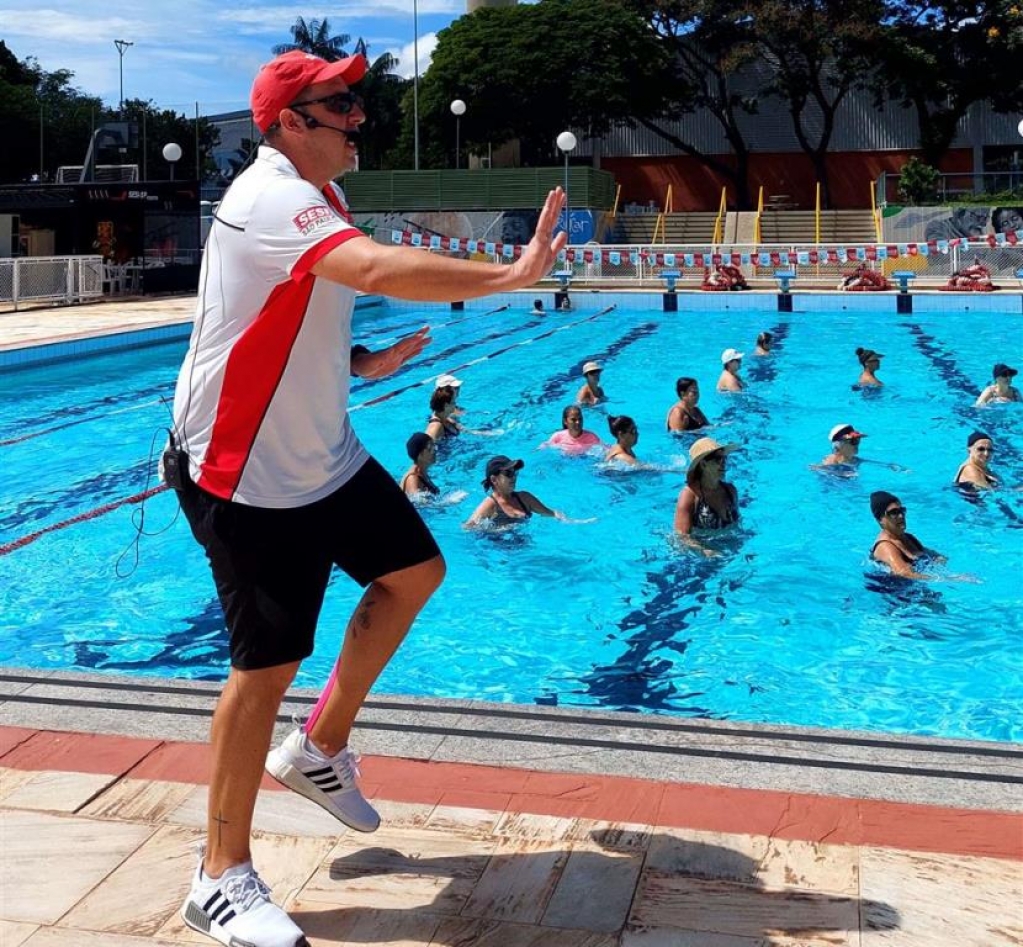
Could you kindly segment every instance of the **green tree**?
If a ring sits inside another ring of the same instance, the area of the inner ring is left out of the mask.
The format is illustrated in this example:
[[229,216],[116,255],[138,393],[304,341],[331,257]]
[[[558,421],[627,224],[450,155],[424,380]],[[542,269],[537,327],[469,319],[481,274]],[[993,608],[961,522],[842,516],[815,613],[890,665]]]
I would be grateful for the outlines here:
[[60,165],[81,163],[86,153],[93,128],[103,121],[104,109],[100,99],[85,94],[72,85],[73,73],[67,70],[44,71],[31,56],[20,62],[0,40],[0,138],[6,142],[18,142],[20,146],[0,148],[0,181],[24,181],[37,172],[50,177]]
[[765,87],[765,93],[780,99],[789,113],[796,139],[813,164],[816,180],[820,183],[824,206],[830,206],[830,192],[826,160],[839,111],[851,91],[868,87],[874,70],[883,14],[883,0],[747,0],[747,9],[752,17],[757,47],[773,75]]
[[960,122],[973,104],[988,100],[996,111],[1013,112],[1023,111],[1023,5],[1017,0],[888,0],[887,23],[884,38],[877,51],[882,67],[881,84],[888,93],[916,111],[924,162],[936,166],[953,142]]
[[321,20],[311,18],[308,22],[299,16],[290,29],[293,39],[292,43],[280,44],[273,47],[272,51],[276,55],[298,50],[314,54],[329,62],[336,61],[349,55],[344,49],[350,41],[350,36],[346,34],[331,36],[329,20],[325,18]]
[[[219,130],[203,116],[197,120],[174,111],[159,109],[152,100],[129,99],[124,102],[124,119],[136,124],[138,131],[138,148],[132,153],[131,160],[140,165],[140,171],[148,180],[158,180],[170,177],[170,169],[162,154],[163,147],[172,141],[182,148],[182,158],[175,164],[174,177],[182,179],[208,178],[217,171],[211,154],[219,143]],[[196,150],[198,136],[199,171],[196,166]]]
[[[590,138],[602,135],[619,122],[633,126],[636,115],[657,111],[663,100],[659,89],[667,61],[641,20],[617,0],[546,0],[539,4],[483,9],[462,17],[440,33],[430,68],[420,84],[421,167],[454,165],[455,120],[450,111],[450,101],[463,98],[469,108],[460,123],[465,150],[480,152],[510,140],[519,139],[523,164],[550,164],[561,160],[554,143],[558,133],[571,126]],[[411,133],[411,115],[407,112],[403,138],[406,149]]]
[[[749,181],[750,148],[743,129],[744,116],[757,113],[760,97],[740,78],[742,70],[756,63],[759,53],[755,40],[754,21],[740,0],[633,0],[631,7],[643,18],[661,46],[670,63],[661,80],[668,106],[663,115],[639,116],[640,124],[731,183],[735,192],[739,209],[749,209],[752,205]],[[709,154],[665,127],[662,120],[665,114],[673,117],[698,111],[708,113],[720,128],[732,152],[727,157]]]

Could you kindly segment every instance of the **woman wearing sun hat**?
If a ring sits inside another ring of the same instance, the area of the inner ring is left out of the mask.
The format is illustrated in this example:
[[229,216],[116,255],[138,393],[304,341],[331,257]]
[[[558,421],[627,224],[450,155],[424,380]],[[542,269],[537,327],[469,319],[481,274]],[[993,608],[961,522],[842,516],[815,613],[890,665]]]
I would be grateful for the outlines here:
[[689,451],[690,462],[686,477],[686,485],[679,494],[674,515],[674,531],[685,544],[697,549],[707,557],[719,554],[701,543],[691,534],[695,531],[721,530],[738,522],[740,513],[736,488],[724,479],[727,455],[740,448],[738,444],[721,444],[712,438],[704,437],[694,442]]
[[585,380],[576,397],[576,403],[587,405],[594,405],[605,400],[606,396],[600,384],[602,369],[601,363],[595,360],[585,362],[582,368],[582,374]]
[[1016,387],[1011,384],[1011,379],[1018,374],[1017,370],[1003,363],[996,363],[993,369],[993,384],[987,386],[980,395],[976,403],[976,407],[992,403],[1007,403],[1023,401],[1023,395]]
[[717,391],[722,392],[741,392],[744,386],[739,374],[744,353],[740,352],[733,348],[726,348],[721,355],[722,371],[717,383]]
[[563,514],[546,506],[532,493],[515,490],[518,472],[524,467],[524,460],[512,459],[504,455],[497,455],[488,460],[482,487],[490,493],[477,508],[466,523],[466,527],[476,526],[485,522],[494,525],[506,526],[526,521],[535,513],[542,516],[553,517],[564,520]]

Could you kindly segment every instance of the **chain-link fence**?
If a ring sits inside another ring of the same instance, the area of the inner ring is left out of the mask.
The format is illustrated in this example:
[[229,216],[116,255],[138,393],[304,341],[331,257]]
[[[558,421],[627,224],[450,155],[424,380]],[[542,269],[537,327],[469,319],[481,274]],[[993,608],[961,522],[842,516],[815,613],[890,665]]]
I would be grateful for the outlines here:
[[15,310],[23,303],[53,302],[71,304],[102,297],[104,289],[105,266],[101,256],[72,256],[68,257],[31,257],[0,259],[0,304],[12,304]]

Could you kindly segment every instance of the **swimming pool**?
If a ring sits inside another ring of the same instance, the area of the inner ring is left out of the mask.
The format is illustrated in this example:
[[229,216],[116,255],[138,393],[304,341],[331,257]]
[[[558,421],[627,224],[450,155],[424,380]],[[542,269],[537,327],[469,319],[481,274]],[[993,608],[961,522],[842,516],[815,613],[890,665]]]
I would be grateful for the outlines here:
[[[434,326],[434,344],[417,362],[391,378],[353,386],[353,423],[373,453],[397,476],[407,467],[403,441],[426,421],[432,376],[453,369],[464,379],[465,423],[489,434],[463,436],[443,452],[434,476],[448,500],[425,511],[449,562],[448,578],[375,688],[379,692],[641,711],[701,717],[1001,740],[1023,739],[1020,581],[1023,564],[1023,494],[1009,490],[970,504],[949,487],[970,430],[982,426],[996,439],[996,469],[1010,487],[1023,484],[1021,406],[971,407],[995,360],[1018,365],[1019,315],[985,312],[880,314],[858,299],[846,311],[780,313],[739,301],[682,296],[681,313],[661,313],[660,298],[577,294],[575,312],[534,318],[526,298],[487,300],[458,313],[445,307],[386,306],[358,314],[356,337],[372,347],[426,322]],[[148,500],[138,565],[133,564],[133,504],[90,515],[152,486],[151,443],[160,443],[183,343],[11,372],[0,378],[0,548],[0,664],[214,679],[223,676],[226,656],[221,619],[206,566],[170,494]],[[743,502],[743,528],[726,542],[727,555],[708,561],[675,551],[669,537],[689,441],[669,437],[663,426],[677,375],[697,376],[714,438],[742,443],[729,468]],[[607,439],[606,413],[628,413],[640,424],[638,455],[659,469],[625,472],[539,448],[581,383],[578,369],[587,358],[603,359],[609,405],[586,411],[586,426]],[[973,573],[980,582],[907,585],[877,577],[865,558],[877,529],[865,499],[875,488],[896,492],[909,509],[909,529],[950,558],[947,571]],[[478,536],[460,527],[482,497],[482,466],[496,452],[526,460],[519,485],[572,517],[598,517],[584,526],[537,519],[512,532]],[[328,592],[316,654],[304,664],[297,684],[319,687],[328,673],[358,588],[341,576]],[[727,397],[713,393],[722,348],[744,349],[764,328],[776,334],[777,350],[769,360],[746,359],[747,394]],[[828,452],[828,429],[847,420],[868,433],[857,477],[841,479],[809,469]],[[853,390],[860,344],[885,352],[883,391],[869,396]]]

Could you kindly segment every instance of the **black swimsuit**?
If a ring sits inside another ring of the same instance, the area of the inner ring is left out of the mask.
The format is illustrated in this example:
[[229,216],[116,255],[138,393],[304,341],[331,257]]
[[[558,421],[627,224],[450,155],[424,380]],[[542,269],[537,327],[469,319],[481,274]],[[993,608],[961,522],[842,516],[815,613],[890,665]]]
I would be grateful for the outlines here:
[[[438,488],[423,471],[418,471],[420,483],[424,491],[432,495],[436,495],[440,492]],[[416,471],[409,471],[403,478],[400,484],[402,491],[406,492],[405,488],[408,480]]]
[[739,521],[739,511],[736,493],[731,485],[724,485],[727,499],[727,507],[724,517],[720,514],[700,495],[696,494],[696,502],[692,516],[692,524],[693,528],[713,530],[722,529]]
[[427,425],[435,422],[441,424],[446,436],[458,436],[461,432],[455,423],[449,419],[444,419],[433,415],[428,418]]
[[[979,485],[969,481],[962,481],[961,477],[964,470],[970,463],[966,462],[959,467],[954,480],[954,484],[966,488],[975,488]],[[999,485],[999,481],[997,477],[989,472],[981,469],[982,474],[986,481],[985,487],[994,488]]]
[[494,523],[498,525],[505,525],[523,522],[531,517],[532,512],[520,497],[518,492],[511,493],[511,501],[518,504],[519,508],[523,511],[524,515],[520,517],[512,516],[505,512],[498,503],[496,499],[494,500],[495,508],[494,515],[489,519]]
[[[683,418],[683,424],[682,431],[696,430],[706,426],[709,424],[708,420],[698,408],[694,408],[695,414],[682,406],[681,411]],[[668,421],[666,421],[666,428],[671,431]]]

